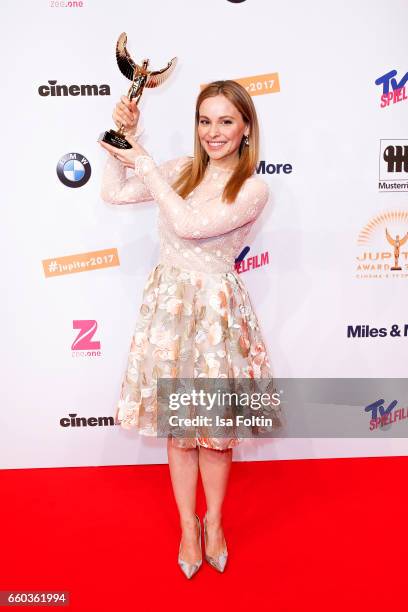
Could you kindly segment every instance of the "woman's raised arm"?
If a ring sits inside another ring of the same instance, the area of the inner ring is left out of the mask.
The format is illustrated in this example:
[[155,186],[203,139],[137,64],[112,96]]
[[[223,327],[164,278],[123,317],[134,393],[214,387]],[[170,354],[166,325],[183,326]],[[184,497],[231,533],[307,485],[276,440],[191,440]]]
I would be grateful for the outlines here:
[[[101,197],[105,202],[113,204],[131,204],[154,200],[150,190],[137,175],[127,177],[126,172],[126,166],[120,161],[109,155],[104,167],[102,178]],[[189,157],[180,157],[166,162],[157,167],[161,176],[166,183],[173,182],[186,161],[189,161]]]

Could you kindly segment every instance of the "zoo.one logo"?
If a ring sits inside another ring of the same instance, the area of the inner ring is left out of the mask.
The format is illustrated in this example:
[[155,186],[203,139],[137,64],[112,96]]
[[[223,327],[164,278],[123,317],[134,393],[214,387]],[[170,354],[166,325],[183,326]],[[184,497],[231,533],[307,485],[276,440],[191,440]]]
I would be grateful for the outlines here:
[[87,183],[91,175],[91,167],[88,159],[80,153],[70,152],[65,155],[59,160],[56,168],[58,177],[62,183],[66,186],[73,188],[81,187]]
[[98,325],[96,320],[73,320],[73,328],[80,330],[71,346],[72,354],[73,357],[97,357],[101,356],[101,342],[98,340],[94,340],[93,337],[96,332]]

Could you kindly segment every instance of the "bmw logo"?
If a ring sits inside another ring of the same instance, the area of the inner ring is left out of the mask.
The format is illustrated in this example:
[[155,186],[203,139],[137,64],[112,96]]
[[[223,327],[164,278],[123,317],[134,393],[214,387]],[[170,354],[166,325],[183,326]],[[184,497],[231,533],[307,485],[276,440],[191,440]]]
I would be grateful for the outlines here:
[[62,183],[66,186],[73,188],[81,187],[87,183],[91,175],[91,167],[87,158],[79,153],[72,153],[72,152],[63,156],[59,161],[56,168],[58,177]]

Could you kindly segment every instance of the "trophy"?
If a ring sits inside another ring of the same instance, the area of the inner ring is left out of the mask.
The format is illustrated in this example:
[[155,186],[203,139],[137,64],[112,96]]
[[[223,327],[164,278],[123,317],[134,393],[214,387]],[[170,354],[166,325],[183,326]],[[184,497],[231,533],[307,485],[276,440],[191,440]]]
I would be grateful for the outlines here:
[[387,241],[394,247],[394,266],[390,267],[391,271],[400,271],[403,269],[398,265],[398,261],[400,256],[400,248],[408,239],[408,231],[403,238],[400,238],[399,234],[396,235],[395,240],[389,233],[387,228],[385,229]]
[[[148,70],[149,60],[144,58],[141,65],[136,64],[126,49],[127,35],[124,31],[119,37],[116,46],[116,57],[118,66],[122,74],[130,80],[131,84],[127,94],[129,100],[136,98],[137,105],[143,93],[144,87],[151,88],[157,87],[164,83],[173,71],[177,62],[177,57],[171,59],[167,66],[160,70],[154,71]],[[112,129],[104,133],[101,140],[119,149],[128,149],[132,147],[125,137],[125,129],[123,123],[117,131]]]

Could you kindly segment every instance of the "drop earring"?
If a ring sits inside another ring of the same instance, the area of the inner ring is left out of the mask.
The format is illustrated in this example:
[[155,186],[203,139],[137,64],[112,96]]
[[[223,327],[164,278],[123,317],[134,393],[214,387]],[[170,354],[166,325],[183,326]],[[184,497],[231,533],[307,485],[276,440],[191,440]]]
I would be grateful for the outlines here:
[[244,138],[244,142],[245,146],[249,146],[249,137],[246,135]]

